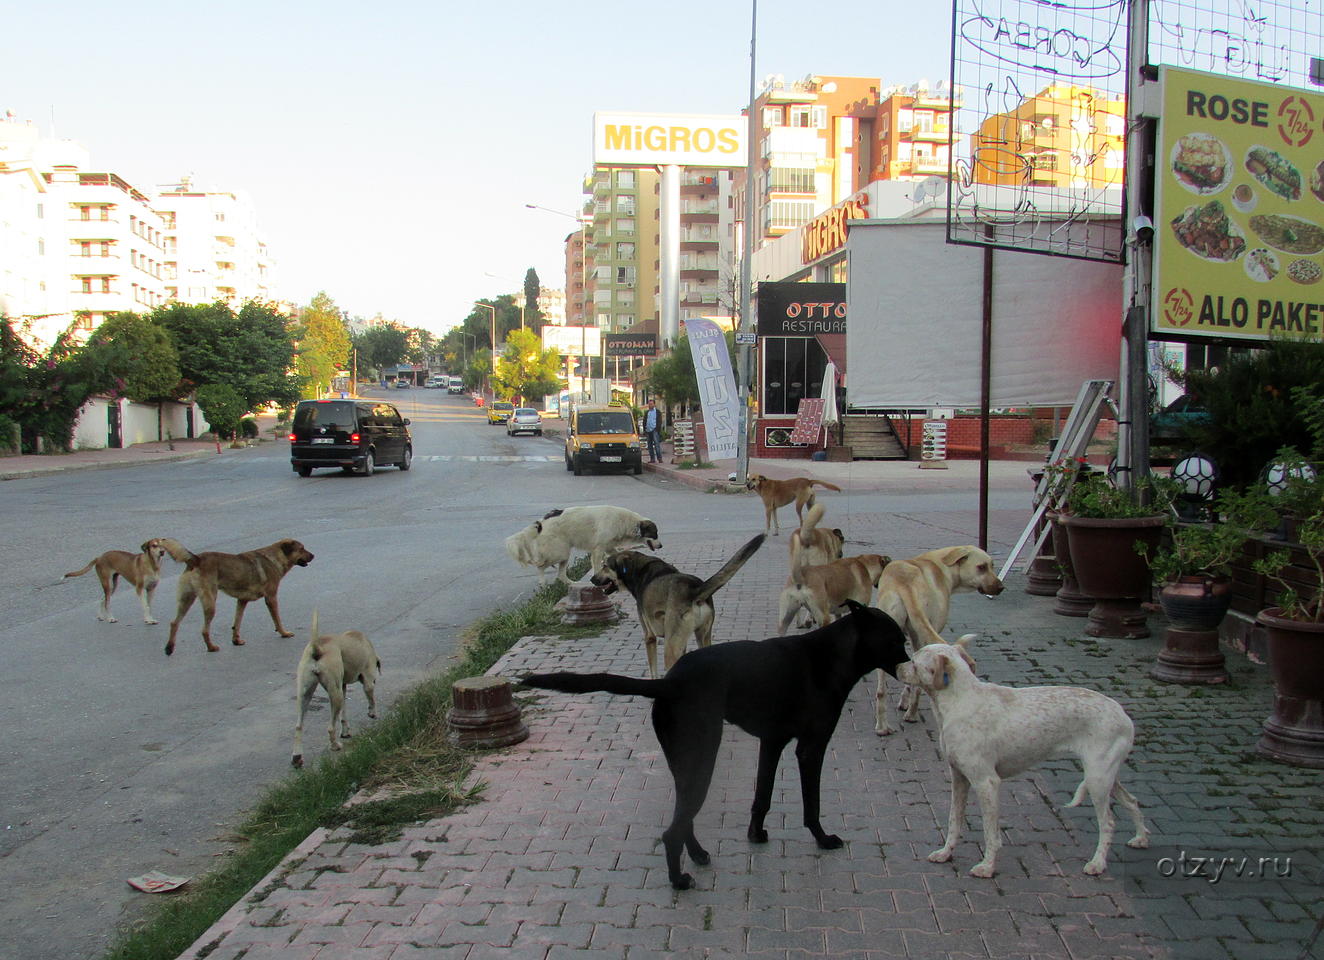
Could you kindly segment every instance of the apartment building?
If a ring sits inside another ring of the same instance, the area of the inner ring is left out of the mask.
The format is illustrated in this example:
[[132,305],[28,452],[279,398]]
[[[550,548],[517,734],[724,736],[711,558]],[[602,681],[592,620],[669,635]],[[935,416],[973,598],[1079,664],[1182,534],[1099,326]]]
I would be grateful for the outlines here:
[[971,163],[974,182],[992,185],[1093,188],[1123,184],[1126,106],[1124,99],[1086,86],[1053,84],[1005,112],[988,117],[971,136]]
[[950,167],[950,141],[954,111],[961,107],[961,95],[942,80],[932,90],[924,80],[910,86],[883,91],[881,102],[870,116],[867,110],[858,119],[859,127],[858,156],[861,162],[862,179],[857,178],[857,188],[878,180],[922,180],[932,176],[948,177]]
[[597,165],[586,179],[584,187],[588,237],[589,324],[609,333],[629,330],[642,317],[655,316],[659,253],[658,240],[658,173],[656,169],[637,167],[613,167]]
[[169,299],[185,303],[240,302],[251,298],[266,301],[276,299],[272,283],[273,262],[268,246],[258,227],[255,207],[245,194],[233,191],[198,187],[187,176],[178,183],[160,186],[152,201],[166,223],[167,293]]

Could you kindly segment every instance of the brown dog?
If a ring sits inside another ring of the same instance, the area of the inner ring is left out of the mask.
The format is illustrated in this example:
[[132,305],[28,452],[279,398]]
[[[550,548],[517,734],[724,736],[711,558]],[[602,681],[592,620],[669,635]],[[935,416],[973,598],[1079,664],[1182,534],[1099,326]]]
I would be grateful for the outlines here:
[[173,653],[179,624],[197,599],[201,598],[204,614],[203,639],[208,651],[215,652],[219,649],[210,638],[210,626],[215,614],[218,590],[238,600],[232,628],[232,644],[241,646],[240,627],[246,604],[263,598],[280,637],[292,637],[293,633],[285,630],[280,620],[277,593],[282,577],[294,566],[305,566],[315,558],[298,540],[284,539],[266,547],[237,554],[210,552],[195,555],[173,539],[164,539],[163,544],[172,557],[186,566],[178,585],[176,615],[170,626],[170,634],[165,650],[167,657]]
[[303,767],[302,735],[305,716],[315,690],[319,685],[326,691],[331,707],[331,717],[328,732],[332,752],[341,750],[340,737],[351,737],[348,721],[345,715],[345,700],[350,684],[357,682],[362,684],[369,705],[368,717],[376,718],[375,684],[381,669],[381,662],[371,642],[360,631],[351,630],[336,634],[321,635],[318,626],[318,612],[314,610],[309,640],[301,656],[296,672],[296,698],[299,705],[291,764],[296,768]]
[[814,620],[814,626],[821,627],[828,625],[837,609],[846,607],[848,599],[867,606],[879,579],[890,562],[890,557],[875,554],[867,554],[835,560],[827,564],[813,565],[798,563],[793,566],[790,581],[780,595],[780,620],[779,633],[786,634],[795,615],[801,609],[807,610]]
[[[915,651],[930,643],[944,643],[940,633],[947,625],[952,594],[959,592],[972,591],[991,597],[1001,594],[1004,586],[996,574],[993,561],[986,552],[971,545],[935,549],[906,560],[898,560],[889,565],[879,582],[876,606],[886,612],[902,627]],[[881,672],[878,678],[875,733],[883,735],[895,732],[886,715],[885,682]],[[907,685],[900,706],[908,723],[918,720],[919,691],[912,685]]]
[[99,606],[97,619],[109,622],[117,622],[116,618],[110,615],[108,604],[121,576],[132,585],[141,603],[145,624],[156,624],[160,622],[151,616],[150,604],[160,577],[160,563],[166,552],[163,540],[152,538],[141,545],[141,553],[135,554],[120,550],[111,550],[104,553],[79,570],[64,574],[64,579],[82,576],[94,567],[103,591],[103,598]]
[[779,525],[776,511],[781,507],[794,502],[798,518],[803,519],[803,511],[806,506],[812,507],[815,502],[814,484],[828,489],[840,492],[840,487],[822,480],[803,477],[780,480],[750,473],[747,480],[747,488],[756,491],[762,499],[765,509],[765,534],[770,528],[775,536],[779,534]]
[[826,510],[822,505],[815,504],[806,511],[802,519],[800,528],[792,533],[789,542],[790,567],[794,568],[802,551],[805,555],[804,564],[809,566],[825,564],[841,558],[844,542],[844,534],[840,528],[827,529],[818,526]]

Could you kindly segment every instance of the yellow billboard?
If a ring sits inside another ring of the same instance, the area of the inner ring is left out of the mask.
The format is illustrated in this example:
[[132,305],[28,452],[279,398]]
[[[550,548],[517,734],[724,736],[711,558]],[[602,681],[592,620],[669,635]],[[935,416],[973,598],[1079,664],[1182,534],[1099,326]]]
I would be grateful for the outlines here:
[[705,167],[743,167],[746,163],[746,118],[735,116],[613,113],[595,112],[594,117],[594,164],[608,166],[655,165],[675,165]]
[[1153,328],[1157,335],[1204,336],[1265,340],[1273,337],[1318,338],[1324,328],[1324,107],[1324,98],[1291,88],[1166,67],[1161,74],[1163,106],[1158,135],[1154,237]]

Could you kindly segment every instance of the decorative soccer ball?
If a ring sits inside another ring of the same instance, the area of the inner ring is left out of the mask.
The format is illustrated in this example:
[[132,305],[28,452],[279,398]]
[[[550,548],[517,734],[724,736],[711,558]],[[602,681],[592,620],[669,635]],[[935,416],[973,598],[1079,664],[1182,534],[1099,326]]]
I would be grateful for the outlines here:
[[1188,498],[1196,500],[1211,500],[1218,476],[1216,466],[1213,461],[1203,455],[1193,454],[1176,463],[1170,473],[1171,478],[1181,483],[1184,493]]

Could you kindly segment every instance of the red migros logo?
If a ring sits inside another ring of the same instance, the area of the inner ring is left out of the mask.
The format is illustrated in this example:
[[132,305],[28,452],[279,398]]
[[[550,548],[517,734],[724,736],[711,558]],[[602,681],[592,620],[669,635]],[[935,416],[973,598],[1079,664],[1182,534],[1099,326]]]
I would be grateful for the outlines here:
[[1290,95],[1284,98],[1277,111],[1279,135],[1285,144],[1292,147],[1299,148],[1308,144],[1313,136],[1315,128],[1315,118],[1313,109],[1304,97]]
[[1162,302],[1162,316],[1166,325],[1177,327],[1184,327],[1192,323],[1195,319],[1194,300],[1187,289],[1173,287],[1165,295]]

